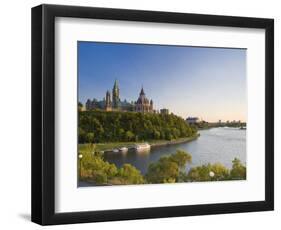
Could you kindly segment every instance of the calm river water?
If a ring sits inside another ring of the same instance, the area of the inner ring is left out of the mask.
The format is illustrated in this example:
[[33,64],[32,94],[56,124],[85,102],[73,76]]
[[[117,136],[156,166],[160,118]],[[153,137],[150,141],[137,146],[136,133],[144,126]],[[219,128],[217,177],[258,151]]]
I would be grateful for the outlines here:
[[212,128],[212,129],[200,131],[200,137],[194,141],[186,143],[167,146],[157,147],[151,148],[150,152],[146,153],[138,153],[132,150],[125,154],[119,153],[105,153],[105,159],[111,163],[113,163],[120,167],[125,163],[130,163],[140,170],[143,174],[146,173],[149,164],[158,160],[161,156],[175,153],[178,148],[186,151],[192,155],[192,164],[186,167],[188,168],[208,163],[214,163],[219,162],[229,168],[232,166],[232,160],[236,157],[240,159],[246,165],[246,130],[242,130],[235,128]]

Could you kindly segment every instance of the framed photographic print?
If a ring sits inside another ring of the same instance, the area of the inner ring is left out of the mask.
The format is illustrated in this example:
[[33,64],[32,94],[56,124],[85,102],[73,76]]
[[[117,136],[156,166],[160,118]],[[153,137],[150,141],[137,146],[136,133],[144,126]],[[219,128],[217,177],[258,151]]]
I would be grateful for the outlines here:
[[274,204],[274,21],[269,19],[130,10],[71,6],[42,5],[32,8],[32,221],[42,225],[138,219],[273,210]]

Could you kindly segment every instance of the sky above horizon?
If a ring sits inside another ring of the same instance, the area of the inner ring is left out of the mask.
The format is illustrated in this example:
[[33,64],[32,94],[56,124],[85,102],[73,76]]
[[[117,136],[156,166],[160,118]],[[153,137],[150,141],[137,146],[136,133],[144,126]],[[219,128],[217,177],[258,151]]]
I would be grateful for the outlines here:
[[139,95],[142,85],[148,98],[153,100],[155,109],[167,108],[173,113],[186,118],[190,116],[194,116],[212,122],[220,120],[224,121],[229,120],[237,120],[246,121],[247,114],[246,69],[246,49],[216,48],[160,45],[129,44],[94,42],[78,42],[78,75],[79,101],[84,104],[88,98],[102,100],[105,96],[107,89],[111,92],[115,79],[119,82],[120,96],[121,100],[136,101]]

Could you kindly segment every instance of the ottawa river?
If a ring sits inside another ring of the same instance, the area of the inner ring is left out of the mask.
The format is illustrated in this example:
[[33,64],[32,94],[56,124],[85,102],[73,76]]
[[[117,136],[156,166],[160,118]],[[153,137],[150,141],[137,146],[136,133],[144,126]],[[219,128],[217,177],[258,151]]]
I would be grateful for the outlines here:
[[200,137],[197,139],[190,142],[166,146],[154,147],[148,152],[138,153],[133,150],[129,151],[125,154],[120,153],[105,153],[105,160],[116,165],[117,167],[121,167],[125,163],[131,164],[141,171],[144,175],[146,173],[150,163],[157,161],[160,157],[174,153],[179,149],[186,151],[192,155],[192,163],[187,166],[187,170],[191,167],[198,166],[203,164],[220,162],[221,163],[228,168],[232,168],[232,161],[235,157],[240,159],[243,164],[246,164],[246,130],[242,130],[237,128],[215,128],[199,131]]

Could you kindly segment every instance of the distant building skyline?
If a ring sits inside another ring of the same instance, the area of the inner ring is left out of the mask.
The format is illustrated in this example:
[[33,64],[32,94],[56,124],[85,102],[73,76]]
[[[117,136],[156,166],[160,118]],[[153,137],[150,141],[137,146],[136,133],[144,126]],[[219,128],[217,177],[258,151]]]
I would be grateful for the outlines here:
[[142,85],[147,93],[158,109],[166,108],[171,112],[184,118],[191,117],[199,117],[211,122],[233,120],[237,120],[246,121],[247,114],[246,81],[246,49],[213,48],[178,46],[148,45],[136,44],[106,43],[98,42],[78,42],[78,67],[79,101],[85,104],[88,98],[92,99],[96,98],[100,99],[105,98],[107,90],[111,87],[116,78],[119,82],[120,92],[120,100],[126,99],[128,102],[137,101],[137,97]]

